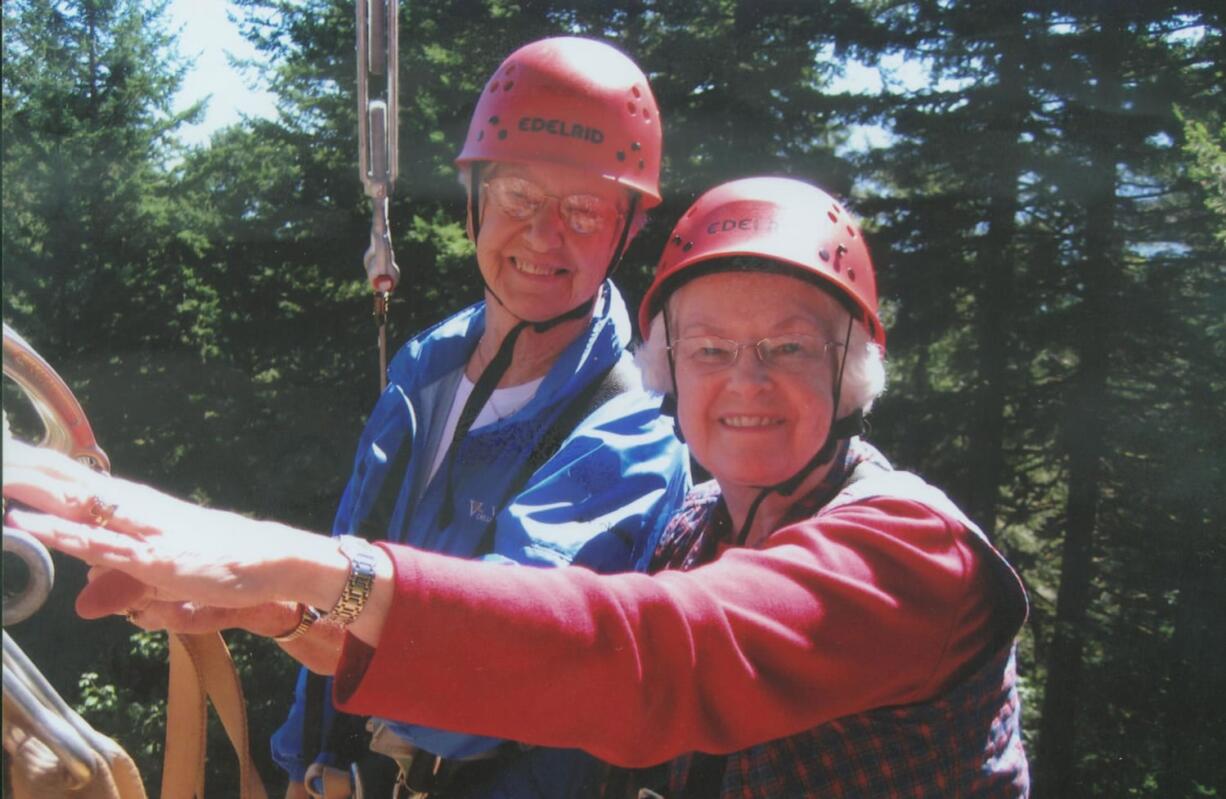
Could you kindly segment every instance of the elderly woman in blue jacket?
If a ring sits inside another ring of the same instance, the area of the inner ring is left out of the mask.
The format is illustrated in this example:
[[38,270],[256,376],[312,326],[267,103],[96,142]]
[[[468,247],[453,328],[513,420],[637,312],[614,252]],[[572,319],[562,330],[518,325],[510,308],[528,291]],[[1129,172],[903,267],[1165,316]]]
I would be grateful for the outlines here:
[[[458,163],[469,197],[468,228],[485,288],[485,299],[416,336],[392,359],[388,383],[361,436],[352,472],[333,524],[333,532],[386,539],[446,554],[530,566],[582,565],[601,573],[629,570],[689,489],[688,459],[653,398],[644,392],[626,350],[632,334],[629,314],[609,277],[649,209],[661,201],[658,184],[662,145],[659,114],[646,77],[630,59],[607,44],[576,38],[553,38],[523,46],[504,61],[481,93]],[[290,774],[289,797],[318,792],[369,751],[367,729],[375,731],[374,748],[394,754],[411,789],[442,797],[589,796],[599,765],[585,753],[538,748],[408,725],[349,718],[333,710],[325,678],[334,669],[344,634],[301,605],[268,604],[247,610],[183,607],[172,617],[135,599],[132,606],[103,581],[85,592],[77,605],[87,613],[124,612],[140,626],[189,632],[237,626],[273,638],[304,664],[289,717],[272,739],[274,759]],[[405,683],[411,691],[414,664],[404,663]],[[368,783],[366,796],[383,793]]]

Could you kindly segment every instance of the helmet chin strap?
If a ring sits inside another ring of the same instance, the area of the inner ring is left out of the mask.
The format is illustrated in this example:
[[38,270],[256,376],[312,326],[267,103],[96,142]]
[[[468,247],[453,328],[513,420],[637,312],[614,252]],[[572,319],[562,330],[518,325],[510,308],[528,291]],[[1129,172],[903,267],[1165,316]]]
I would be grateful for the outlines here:
[[[838,451],[841,442],[863,433],[865,428],[863,411],[858,409],[847,416],[833,421],[823,444],[807,463],[788,479],[773,485],[760,487],[760,492],[751,504],[745,521],[735,539],[736,545],[743,546],[760,505],[770,493],[777,493],[785,497],[791,495],[816,469],[830,461]],[[667,308],[663,312],[667,356],[673,391],[662,399],[660,413],[673,416],[674,429],[677,437],[684,444],[685,438],[680,424],[677,406],[677,386],[675,366],[671,348],[672,340]],[[841,397],[843,379],[855,317],[849,316],[843,350],[832,391],[833,401],[833,413],[837,413]]]
[[[744,546],[759,507],[768,495],[775,493],[788,498],[815,470],[831,461],[838,449],[841,442],[863,432],[864,426],[863,412],[858,409],[845,417],[832,421],[825,441],[811,459],[788,479],[770,486],[764,486],[751,505],[744,522],[735,539],[736,545]],[[854,319],[850,314],[842,354],[833,389],[833,414],[837,414],[841,397],[842,385]]]
[[[789,496],[815,469],[829,461],[835,454],[840,441],[862,434],[866,426],[862,410],[858,409],[847,416],[833,422],[824,443],[805,466],[787,480],[772,486],[761,487],[762,491],[752,504],[747,521],[737,539],[742,542],[760,503],[769,492],[776,491],[784,496]],[[673,388],[672,393],[664,396],[661,402],[660,414],[672,416],[675,434],[680,442],[685,443],[685,436],[679,421],[676,372],[671,346],[672,340],[667,308],[662,313],[670,378]],[[833,410],[837,413],[841,395],[842,384],[854,318],[849,317],[842,356],[833,389]]]
[[660,414],[672,416],[675,436],[682,443],[686,442],[685,436],[680,424],[677,403],[677,395],[678,391],[676,376],[675,363],[671,346],[672,340],[667,307],[665,307],[662,313],[665,335],[666,349],[670,378],[673,388],[673,392],[664,396],[661,402]]
[[[529,326],[539,335],[566,321],[582,318],[592,311],[603,287],[603,280],[592,296],[568,311],[543,321],[526,320],[513,314],[482,275],[482,282],[485,289],[504,309],[520,320],[505,336],[494,355],[482,371],[460,414],[447,454],[446,496],[438,518],[438,528],[446,527],[452,521],[453,505],[453,485],[452,476],[456,450],[512,363],[514,349],[520,334]],[[605,280],[611,275],[620,261],[628,242],[629,234],[638,200],[638,193],[632,193],[629,209],[615,251],[606,269]],[[469,211],[475,240],[479,233],[479,186],[480,164],[473,164]]]

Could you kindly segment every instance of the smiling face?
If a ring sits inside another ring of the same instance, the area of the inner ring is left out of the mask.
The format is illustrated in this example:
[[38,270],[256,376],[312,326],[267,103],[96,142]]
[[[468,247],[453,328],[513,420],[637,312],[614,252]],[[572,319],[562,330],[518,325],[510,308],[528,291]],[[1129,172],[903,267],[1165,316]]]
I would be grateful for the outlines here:
[[[751,491],[789,479],[809,461],[825,441],[832,419],[832,385],[839,349],[831,346],[802,370],[764,365],[750,346],[746,346],[731,366],[713,370],[680,356],[675,362],[679,422],[695,458],[716,478],[724,492]],[[822,342],[839,341],[833,332],[848,315],[832,298],[814,285],[789,276],[768,273],[724,272],[698,278],[679,288],[668,301],[671,339],[712,336],[750,345],[768,337],[811,336]]]
[[[549,164],[516,164],[494,163],[481,178],[486,183],[481,194],[481,220],[477,245],[477,260],[486,283],[497,295],[507,310],[519,319],[544,321],[569,311],[594,296],[604,278],[620,234],[628,204],[628,193],[609,181],[571,167]],[[524,209],[541,200],[543,191],[544,199],[537,210],[521,219]],[[591,211],[604,207],[606,214]]]

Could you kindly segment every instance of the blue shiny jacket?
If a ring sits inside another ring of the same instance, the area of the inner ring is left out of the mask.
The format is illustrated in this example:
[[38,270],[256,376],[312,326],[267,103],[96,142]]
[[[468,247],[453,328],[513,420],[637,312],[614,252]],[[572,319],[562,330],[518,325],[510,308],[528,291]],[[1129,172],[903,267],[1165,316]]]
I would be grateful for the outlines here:
[[[447,462],[429,479],[430,454],[450,442],[439,441],[462,369],[484,329],[484,303],[472,306],[419,335],[403,347],[389,367],[389,384],[376,405],[360,439],[352,473],[332,527],[335,534],[368,532],[364,525],[390,471],[401,483],[385,538],[436,552],[530,566],[582,565],[598,572],[628,571],[659,534],[689,489],[688,455],[673,435],[670,419],[659,417],[659,401],[637,388],[614,397],[588,415],[512,498],[515,480],[534,448],[571,401],[623,357],[631,335],[630,320],[619,292],[607,281],[588,328],[559,357],[528,404],[512,416],[468,433],[454,455],[451,522],[439,524]],[[533,748],[510,757],[487,797],[580,796],[597,763],[582,752]],[[300,675],[290,716],[272,738],[273,758],[296,780],[301,780],[307,766],[302,753],[305,668]],[[467,757],[493,748],[500,741],[397,723],[397,732],[422,748],[445,757]],[[493,523],[492,551],[477,552]],[[335,712],[328,703],[323,716],[325,732]],[[411,685],[412,663],[405,663],[406,685]],[[323,752],[320,759],[334,761],[332,753]],[[406,461],[407,469],[390,465]]]

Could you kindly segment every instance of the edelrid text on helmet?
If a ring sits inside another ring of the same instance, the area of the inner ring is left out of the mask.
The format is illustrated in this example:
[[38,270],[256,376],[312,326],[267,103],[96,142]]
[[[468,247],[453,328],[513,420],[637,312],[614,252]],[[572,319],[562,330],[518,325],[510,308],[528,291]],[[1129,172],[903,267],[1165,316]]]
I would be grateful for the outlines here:
[[464,168],[476,161],[535,162],[563,164],[616,182],[642,194],[640,207],[645,210],[660,203],[659,178],[662,149],[662,136],[658,109],[645,75],[630,58],[606,43],[575,37],[557,37],[534,42],[515,51],[503,62],[485,86],[471,120],[464,146],[455,163]]
[[640,306],[639,323],[644,335],[649,335],[651,319],[667,298],[689,276],[698,275],[702,264],[719,259],[747,255],[777,262],[841,296],[864,321],[875,341],[884,347],[885,333],[879,317],[875,273],[866,243],[853,219],[831,195],[810,184],[790,178],[749,178],[721,184],[702,195],[675,226],[657,266],[655,276]]

